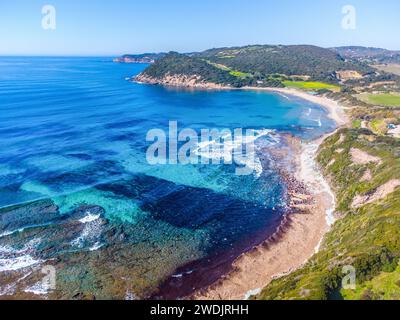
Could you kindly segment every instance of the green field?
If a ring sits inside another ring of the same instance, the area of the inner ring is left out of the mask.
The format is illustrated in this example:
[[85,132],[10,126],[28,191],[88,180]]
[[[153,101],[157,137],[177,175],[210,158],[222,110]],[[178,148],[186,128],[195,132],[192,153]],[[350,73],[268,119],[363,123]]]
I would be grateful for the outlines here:
[[208,60],[203,60],[205,61],[209,64],[221,70],[227,71],[231,71],[231,69],[224,65],[216,63],[214,63]]
[[237,57],[233,55],[228,55],[230,56],[221,56],[218,58],[227,59],[233,59]]
[[362,101],[370,104],[390,107],[400,107],[400,95],[394,94],[362,94],[357,97]]
[[362,121],[359,119],[355,119],[354,121],[353,119],[352,126],[352,127],[356,129],[360,129],[362,125]]
[[246,73],[233,70],[230,68],[222,64],[214,63],[208,60],[204,60],[204,61],[213,66],[221,70],[225,71],[229,71],[230,75],[240,78],[249,78],[253,77],[253,75],[249,73]]
[[237,71],[231,71],[230,74],[236,77],[244,78],[248,77],[252,77],[253,76],[249,73],[245,73]]
[[324,83],[320,82],[316,82],[296,81],[284,81],[283,83],[286,87],[299,89],[308,90],[316,90],[325,89],[335,91],[340,91],[340,86]]

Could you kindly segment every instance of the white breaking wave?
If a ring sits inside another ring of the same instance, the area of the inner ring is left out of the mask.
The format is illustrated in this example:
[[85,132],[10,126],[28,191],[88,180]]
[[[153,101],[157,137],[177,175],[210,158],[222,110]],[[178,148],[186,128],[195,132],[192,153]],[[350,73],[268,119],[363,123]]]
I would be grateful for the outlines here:
[[25,228],[21,228],[16,230],[10,231],[5,231],[5,232],[0,234],[0,238],[15,234],[16,233],[22,232],[26,229]]
[[25,289],[24,292],[29,293],[31,293],[37,295],[46,295],[48,294],[50,290],[48,286],[41,282],[38,282],[32,286]]
[[102,247],[103,247],[103,244],[99,243],[101,242],[96,242],[93,246],[89,248],[89,251],[96,251]]
[[70,244],[75,247],[82,248],[85,244],[85,242],[90,242],[95,243],[88,249],[91,251],[99,250],[102,246],[98,240],[101,234],[102,230],[102,224],[100,219],[100,215],[95,215],[88,212],[86,216],[78,221],[85,225],[83,230],[81,234],[75,239]]
[[82,224],[84,224],[92,222],[100,218],[100,214],[98,215],[91,214],[90,212],[87,212],[87,215],[83,218],[79,220]]
[[6,231],[6,232],[0,234],[0,238],[5,237],[9,235],[11,235],[15,232],[10,231]]
[[312,121],[317,123],[319,127],[322,127],[322,121],[320,116],[318,119],[314,119],[310,118],[312,113],[312,109],[310,108],[308,108],[307,112],[304,113],[303,116],[308,119]]
[[243,155],[243,151],[247,151],[246,146],[263,137],[268,137],[268,142],[272,145],[279,143],[280,141],[279,137],[275,134],[275,130],[263,129],[265,130],[251,130],[252,135],[247,135],[236,139],[229,134],[224,135],[217,139],[208,141],[203,141],[198,143],[195,152],[196,155],[201,157],[201,158],[219,161],[225,160],[229,163],[234,162],[238,165],[244,166],[252,170],[257,178],[260,177],[263,172],[261,161],[256,155],[256,150],[252,150],[250,153]]
[[190,270],[184,273],[181,273],[172,275],[173,278],[181,278],[185,275],[189,275],[193,273],[194,271],[195,270]]
[[10,271],[14,271],[30,267],[39,263],[40,263],[40,260],[34,259],[32,256],[28,255],[24,255],[26,256],[22,256],[13,258],[8,258],[4,259],[0,258],[0,272]]
[[0,296],[10,296],[15,294],[16,288],[16,284],[14,283],[10,283],[12,284],[7,284],[6,286],[2,287],[0,287]]
[[41,260],[34,258],[30,253],[35,250],[36,246],[40,243],[41,239],[34,239],[26,244],[21,250],[17,250],[9,246],[0,246],[0,272],[10,271],[14,271],[26,268],[33,266],[42,262]]
[[333,225],[335,221],[334,213],[335,211],[335,195],[331,189],[329,185],[321,173],[316,163],[315,158],[319,147],[318,144],[313,143],[309,143],[304,145],[304,151],[301,155],[302,171],[303,169],[302,177],[305,182],[312,191],[316,193],[325,192],[328,194],[331,199],[331,206],[327,209],[326,214],[326,219],[329,226]]
[[284,94],[280,92],[277,92],[277,94],[290,101],[291,99],[291,98]]
[[259,288],[252,290],[248,291],[245,295],[244,300],[248,300],[253,296],[260,294],[262,290],[261,288]]

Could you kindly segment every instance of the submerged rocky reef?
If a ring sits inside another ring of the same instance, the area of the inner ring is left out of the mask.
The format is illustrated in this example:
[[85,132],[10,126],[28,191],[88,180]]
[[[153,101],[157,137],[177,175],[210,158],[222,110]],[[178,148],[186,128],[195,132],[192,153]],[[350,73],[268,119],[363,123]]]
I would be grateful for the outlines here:
[[[172,183],[145,176],[134,176],[129,179],[101,185],[75,193],[6,208],[0,210],[0,292],[4,298],[99,299],[147,299],[156,292],[160,283],[170,277],[178,267],[220,252],[230,252],[235,247],[235,251],[228,254],[230,259],[240,252],[242,245],[238,245],[249,232],[264,229],[271,223],[271,215],[260,215],[255,219],[256,212],[269,210],[260,204],[246,202],[199,188],[178,187]],[[55,289],[43,287],[43,267],[55,267]],[[196,202],[208,199],[201,207]],[[254,221],[245,225],[251,215]],[[126,215],[119,215],[117,210],[122,210]],[[130,202],[131,210],[124,211]],[[158,192],[166,193],[160,198]],[[107,207],[111,199],[112,205]]]

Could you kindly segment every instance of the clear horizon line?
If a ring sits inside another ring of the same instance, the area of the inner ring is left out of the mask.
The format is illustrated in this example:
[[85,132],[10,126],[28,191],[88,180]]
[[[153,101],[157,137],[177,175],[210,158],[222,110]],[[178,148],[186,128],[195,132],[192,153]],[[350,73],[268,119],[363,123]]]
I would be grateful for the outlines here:
[[128,54],[137,55],[135,54],[152,53],[167,53],[173,51],[184,54],[184,53],[199,52],[211,49],[224,48],[244,47],[248,46],[267,45],[273,45],[277,46],[281,45],[286,46],[305,45],[314,46],[327,49],[345,47],[360,47],[369,48],[382,49],[390,51],[400,51],[399,49],[388,49],[384,47],[376,46],[356,45],[358,44],[350,45],[346,45],[332,46],[326,47],[313,44],[274,44],[251,44],[227,46],[215,47],[211,47],[207,49],[201,50],[188,50],[184,51],[172,50],[148,50],[138,51],[110,54],[81,54],[77,53],[69,54],[45,54],[47,53],[39,54],[28,54],[15,53],[5,54],[0,54],[0,57],[63,57],[83,57],[103,57],[107,58],[114,57],[119,57]]

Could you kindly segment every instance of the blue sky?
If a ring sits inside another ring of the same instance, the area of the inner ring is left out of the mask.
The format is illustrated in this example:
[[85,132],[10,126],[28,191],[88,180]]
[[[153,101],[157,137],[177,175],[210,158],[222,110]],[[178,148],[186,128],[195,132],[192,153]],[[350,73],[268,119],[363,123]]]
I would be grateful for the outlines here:
[[[173,50],[183,52],[196,51],[215,47],[254,44],[313,44],[326,47],[344,45],[360,45],[382,47],[400,50],[400,0],[394,0],[251,0],[77,0],[0,0],[0,55],[117,55],[125,53],[156,52]],[[41,28],[42,7],[48,3],[56,8],[56,30],[45,30]],[[355,30],[344,30],[341,26],[343,5],[353,5],[356,9],[357,24]]]

